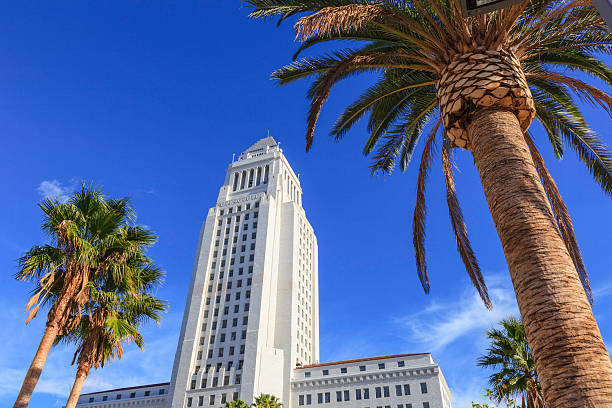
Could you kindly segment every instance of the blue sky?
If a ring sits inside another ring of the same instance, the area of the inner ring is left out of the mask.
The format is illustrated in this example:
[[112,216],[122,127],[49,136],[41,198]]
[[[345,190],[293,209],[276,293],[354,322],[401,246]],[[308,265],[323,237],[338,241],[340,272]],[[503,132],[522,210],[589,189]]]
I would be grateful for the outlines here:
[[[306,82],[280,88],[268,79],[271,71],[288,62],[297,47],[290,24],[281,25],[247,20],[248,10],[239,2],[202,0],[175,2],[143,1],[6,3],[0,16],[0,121],[0,192],[0,317],[0,407],[12,404],[42,333],[44,313],[26,327],[23,309],[31,286],[13,280],[18,257],[31,246],[45,241],[40,231],[41,214],[36,205],[44,195],[69,195],[81,179],[101,186],[109,196],[131,196],[140,222],[153,228],[161,238],[150,254],[167,272],[166,284],[157,293],[171,306],[161,325],[145,327],[146,353],[128,347],[123,359],[91,374],[84,387],[87,391],[169,380],[199,229],[209,207],[213,206],[227,166],[232,157],[269,133],[281,142],[285,154],[302,181],[304,206],[319,240],[321,360],[325,361],[397,353],[433,352],[453,392],[456,407],[467,407],[472,399],[481,399],[488,372],[474,366],[475,359],[487,347],[483,332],[501,318],[517,312],[506,265],[470,154],[458,152],[457,187],[473,244],[494,301],[493,312],[486,311],[471,286],[457,254],[446,207],[439,160],[435,162],[428,184],[427,252],[432,290],[425,296],[417,278],[413,258],[411,222],[415,194],[416,166],[386,177],[372,177],[361,151],[366,134],[361,124],[340,143],[330,142],[326,134],[341,109],[362,91],[372,77],[349,80],[336,88],[320,119],[313,151],[305,153]],[[540,128],[535,127],[536,139],[569,208],[595,293],[594,311],[607,345],[612,345],[612,285],[610,249],[612,201],[602,193],[570,151],[560,163],[553,158]],[[62,406],[72,383],[71,348],[53,349],[30,407]],[[610,118],[604,113],[585,106],[586,116],[609,144]]]

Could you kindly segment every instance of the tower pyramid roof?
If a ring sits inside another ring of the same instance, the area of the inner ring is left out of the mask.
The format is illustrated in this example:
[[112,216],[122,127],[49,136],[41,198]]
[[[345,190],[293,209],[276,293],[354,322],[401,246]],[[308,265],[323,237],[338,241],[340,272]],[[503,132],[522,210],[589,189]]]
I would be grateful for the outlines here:
[[262,149],[264,149],[267,147],[273,147],[277,146],[277,142],[270,136],[267,137],[262,139],[261,139],[254,144],[242,153],[244,154]]

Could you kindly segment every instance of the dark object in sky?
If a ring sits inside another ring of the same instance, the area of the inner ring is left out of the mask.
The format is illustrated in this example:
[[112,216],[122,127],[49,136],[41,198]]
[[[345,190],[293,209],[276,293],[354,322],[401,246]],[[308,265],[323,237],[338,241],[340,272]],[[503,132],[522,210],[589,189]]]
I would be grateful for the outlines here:
[[[509,7],[519,3],[523,0],[461,0],[461,4],[462,12],[464,17],[468,17],[490,12],[496,10],[503,8]],[[608,2],[608,0],[599,0],[601,1]]]

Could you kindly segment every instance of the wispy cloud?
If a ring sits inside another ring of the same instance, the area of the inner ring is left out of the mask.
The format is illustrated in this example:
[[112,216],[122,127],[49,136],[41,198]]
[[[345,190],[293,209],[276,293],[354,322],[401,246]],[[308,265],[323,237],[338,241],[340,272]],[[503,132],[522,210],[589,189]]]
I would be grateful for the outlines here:
[[73,178],[68,184],[64,184],[56,179],[50,180],[43,180],[37,188],[37,192],[44,198],[55,198],[62,202],[66,202],[70,197],[76,188],[77,184],[76,178]]
[[410,341],[423,344],[433,351],[439,351],[461,338],[477,333],[480,338],[484,330],[496,324],[500,320],[511,315],[518,315],[518,309],[513,291],[504,280],[494,277],[488,279],[489,293],[495,306],[492,311],[487,310],[475,290],[465,291],[456,302],[448,303],[442,303],[434,301],[422,311],[397,319],[399,326],[408,329],[408,337]]

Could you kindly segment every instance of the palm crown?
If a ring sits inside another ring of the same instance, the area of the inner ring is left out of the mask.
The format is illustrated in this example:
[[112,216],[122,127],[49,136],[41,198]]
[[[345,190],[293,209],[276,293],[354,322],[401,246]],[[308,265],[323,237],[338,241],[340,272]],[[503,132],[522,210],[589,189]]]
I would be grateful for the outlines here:
[[277,397],[272,395],[266,394],[261,394],[260,396],[255,398],[255,402],[251,405],[256,408],[279,408],[283,405]]
[[[391,172],[398,163],[402,170],[408,166],[420,138],[425,134],[426,139],[420,163],[413,228],[417,270],[425,292],[430,290],[424,246],[425,230],[425,180],[438,142],[441,147],[449,210],[459,252],[473,283],[489,308],[490,302],[484,281],[469,240],[453,182],[451,146],[471,149],[464,130],[465,123],[476,108],[497,104],[515,111],[525,132],[534,116],[541,123],[556,156],[561,159],[566,145],[574,150],[606,193],[612,195],[612,156],[587,124],[577,105],[577,98],[603,107],[608,113],[612,113],[612,98],[602,91],[572,74],[580,72],[612,85],[612,71],[597,57],[598,53],[610,53],[612,38],[600,16],[589,1],[536,0],[469,19],[462,18],[458,0],[384,0],[380,1],[318,0],[247,0],[253,7],[251,18],[279,16],[279,22],[300,13],[310,14],[299,19],[295,25],[297,36],[303,43],[294,56],[295,61],[301,52],[317,44],[332,41],[362,42],[363,46],[341,49],[321,57],[303,58],[274,72],[272,76],[281,86],[300,79],[315,77],[307,95],[311,101],[307,124],[307,150],[311,146],[318,116],[334,85],[343,79],[362,73],[379,72],[381,77],[341,114],[331,131],[331,136],[338,141],[365,115],[369,115],[367,126],[369,135],[362,152],[373,155],[372,171]],[[590,288],[568,211],[530,135],[525,134],[531,153],[556,217],[559,229],[589,297]],[[444,130],[441,140],[435,141],[440,129]]]
[[489,383],[493,388],[493,394],[500,403],[503,399],[516,398],[522,398],[523,407],[534,408],[544,407],[539,380],[536,372],[535,363],[528,344],[524,327],[520,320],[511,317],[500,322],[502,329],[492,329],[486,332],[491,343],[486,354],[479,358],[477,365],[498,370],[489,377]]

